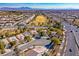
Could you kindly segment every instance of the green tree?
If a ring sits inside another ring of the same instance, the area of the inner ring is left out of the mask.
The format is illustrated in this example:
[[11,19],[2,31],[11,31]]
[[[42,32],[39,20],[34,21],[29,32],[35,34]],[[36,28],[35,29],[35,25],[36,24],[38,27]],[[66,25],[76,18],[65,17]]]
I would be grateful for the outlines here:
[[62,29],[63,27],[64,26],[60,23],[62,22],[59,22],[55,21],[55,23],[53,27],[55,28]]
[[57,29],[57,34],[59,35],[63,35],[63,31],[59,29]]
[[46,30],[42,28],[38,29],[37,32],[38,32],[40,36],[45,36],[47,34],[42,30]]
[[31,25],[32,26],[36,26],[36,24],[32,22]]
[[45,36],[46,34],[42,31],[43,32],[39,32],[40,36]]
[[51,35],[51,32],[48,28],[47,34],[50,35]]
[[53,42],[58,45],[62,43],[61,42],[60,39],[56,37],[52,37],[51,40]]
[[11,41],[13,42],[10,42],[11,47],[12,46],[16,45],[16,41]]
[[24,40],[28,42],[32,40],[30,36],[26,36],[25,35]]
[[5,51],[5,46],[4,42],[0,41],[0,52],[2,55]]
[[60,29],[56,28],[52,28],[53,31],[56,31],[58,35],[63,35],[63,31]]

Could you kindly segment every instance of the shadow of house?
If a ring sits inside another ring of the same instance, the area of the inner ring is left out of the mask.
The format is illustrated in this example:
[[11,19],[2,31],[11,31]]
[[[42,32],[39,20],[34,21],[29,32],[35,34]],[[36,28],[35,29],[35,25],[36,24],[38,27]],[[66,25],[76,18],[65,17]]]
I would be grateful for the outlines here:
[[54,44],[55,43],[51,42],[48,44],[44,46],[48,49],[53,49]]

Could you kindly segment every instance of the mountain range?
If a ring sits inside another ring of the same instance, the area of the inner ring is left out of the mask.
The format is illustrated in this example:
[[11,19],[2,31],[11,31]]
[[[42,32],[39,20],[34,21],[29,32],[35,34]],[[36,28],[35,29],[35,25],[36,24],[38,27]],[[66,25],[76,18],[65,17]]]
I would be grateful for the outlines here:
[[0,8],[0,10],[5,10],[3,11],[8,10],[32,10],[32,8],[27,7],[23,7],[15,8],[7,7],[4,7]]
[[[13,8],[9,7],[1,7],[0,10],[3,11],[9,11],[22,10],[47,10],[49,9],[40,8],[36,8],[24,7]],[[67,8],[60,9],[56,8],[52,8],[49,10],[79,10],[79,9]]]

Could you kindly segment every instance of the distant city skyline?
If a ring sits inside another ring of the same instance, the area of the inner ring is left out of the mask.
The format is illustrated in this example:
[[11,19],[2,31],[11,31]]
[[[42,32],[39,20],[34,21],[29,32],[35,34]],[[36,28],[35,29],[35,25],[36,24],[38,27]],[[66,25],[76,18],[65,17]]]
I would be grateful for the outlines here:
[[36,8],[49,9],[79,9],[79,3],[0,3],[0,8],[5,7],[17,8],[21,7],[25,7]]

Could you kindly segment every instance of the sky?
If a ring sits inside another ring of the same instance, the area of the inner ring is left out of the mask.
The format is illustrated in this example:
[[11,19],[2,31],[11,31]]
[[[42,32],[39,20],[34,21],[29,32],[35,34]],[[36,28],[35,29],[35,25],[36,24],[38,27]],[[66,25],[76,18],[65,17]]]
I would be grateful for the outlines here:
[[24,7],[37,8],[52,9],[52,8],[55,9],[79,9],[79,3],[0,3],[0,8],[3,7],[10,7],[15,8]]

